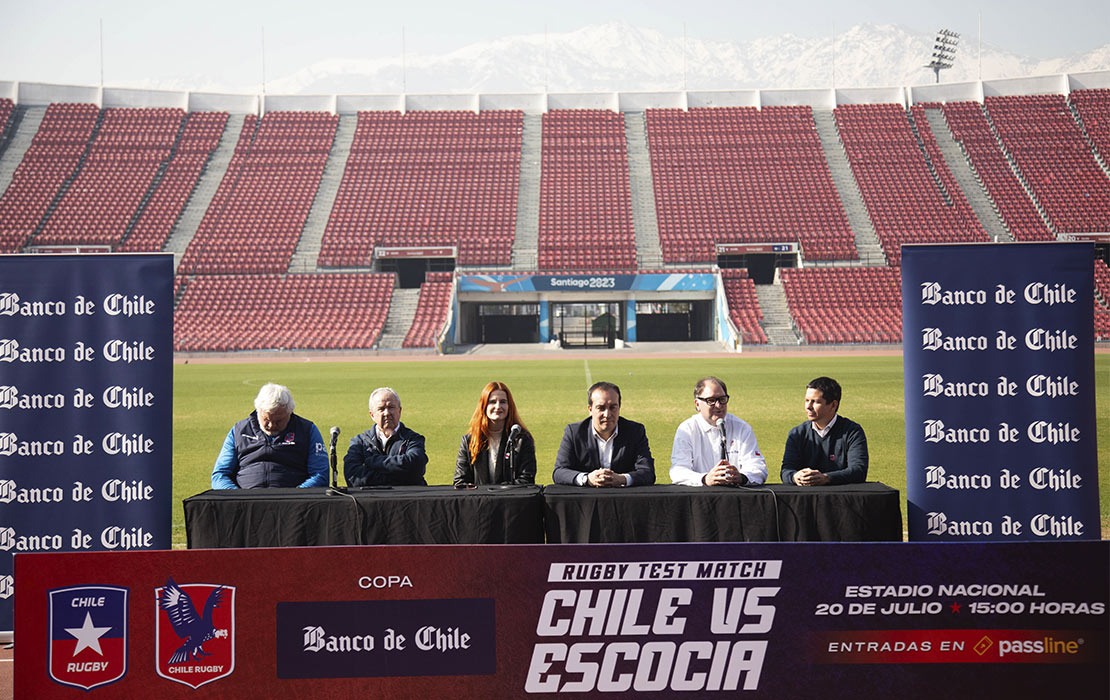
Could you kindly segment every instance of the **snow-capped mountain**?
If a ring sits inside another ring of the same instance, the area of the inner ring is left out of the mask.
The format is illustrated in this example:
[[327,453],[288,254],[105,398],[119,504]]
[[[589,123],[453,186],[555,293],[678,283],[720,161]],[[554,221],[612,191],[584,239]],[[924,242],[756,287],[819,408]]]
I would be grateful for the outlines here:
[[[934,82],[933,72],[925,67],[932,55],[933,35],[916,33],[899,26],[860,24],[827,38],[809,39],[788,34],[739,43],[706,41],[664,34],[656,30],[617,22],[588,26],[569,33],[517,35],[473,44],[447,54],[390,56],[366,59],[336,58],[315,63],[291,75],[269,81],[265,92],[272,94],[482,93],[713,90],[755,88],[777,89],[924,85]],[[942,83],[1110,69],[1110,44],[1083,54],[1046,60],[1029,59],[985,43],[980,61],[978,42],[964,36],[951,69],[941,72]],[[149,83],[142,87],[167,87]]]

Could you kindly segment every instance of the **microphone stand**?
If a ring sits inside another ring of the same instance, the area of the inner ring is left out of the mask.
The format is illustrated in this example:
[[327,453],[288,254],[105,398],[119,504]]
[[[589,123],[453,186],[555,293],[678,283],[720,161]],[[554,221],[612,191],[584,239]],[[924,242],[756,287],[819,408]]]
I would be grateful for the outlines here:
[[337,439],[340,432],[337,426],[331,429],[331,438],[329,448],[329,462],[332,478],[328,493],[346,494],[346,488],[338,486],[337,452],[336,447]]
[[508,440],[505,454],[506,464],[508,469],[511,483],[507,484],[499,484],[491,486],[491,490],[509,490],[527,486],[527,484],[519,484],[515,483],[518,476],[517,472],[515,454],[515,444],[519,437]]

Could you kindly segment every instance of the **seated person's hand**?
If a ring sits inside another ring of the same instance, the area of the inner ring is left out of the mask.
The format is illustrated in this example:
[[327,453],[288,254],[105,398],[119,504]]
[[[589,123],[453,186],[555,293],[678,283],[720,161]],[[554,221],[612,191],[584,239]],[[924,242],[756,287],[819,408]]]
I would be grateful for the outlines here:
[[589,473],[587,480],[588,484],[595,487],[618,487],[626,485],[626,480],[624,476],[606,468],[602,468]]
[[829,478],[825,473],[807,467],[796,472],[794,476],[794,484],[801,486],[820,486],[829,484]]
[[733,466],[727,462],[722,460],[709,472],[706,475],[703,480],[706,485],[723,485],[727,486],[742,485],[747,483],[747,479]]

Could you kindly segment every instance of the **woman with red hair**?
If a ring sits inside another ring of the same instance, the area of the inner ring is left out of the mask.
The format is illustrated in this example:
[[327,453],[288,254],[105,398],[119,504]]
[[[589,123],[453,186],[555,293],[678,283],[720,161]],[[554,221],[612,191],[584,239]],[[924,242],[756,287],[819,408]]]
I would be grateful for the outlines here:
[[[494,381],[485,386],[470,422],[468,432],[462,436],[456,462],[454,481],[455,486],[485,484],[531,484],[535,483],[536,465],[534,440],[520,420],[511,392],[505,384]],[[519,426],[519,434],[510,447],[509,438],[513,428]],[[511,448],[511,463],[507,458]]]

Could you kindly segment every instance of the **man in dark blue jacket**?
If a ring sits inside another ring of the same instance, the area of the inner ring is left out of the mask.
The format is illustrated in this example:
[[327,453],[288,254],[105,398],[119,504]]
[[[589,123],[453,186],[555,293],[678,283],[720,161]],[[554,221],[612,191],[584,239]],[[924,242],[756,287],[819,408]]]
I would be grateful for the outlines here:
[[649,485],[655,482],[654,464],[644,426],[620,416],[621,398],[619,386],[608,382],[598,382],[589,388],[587,408],[591,417],[577,423],[567,425],[556,459],[552,480],[558,484],[603,487],[615,487]]
[[343,462],[345,480],[349,486],[426,485],[424,476],[428,459],[425,450],[425,438],[400,422],[401,402],[395,390],[382,386],[371,393],[369,401],[369,412],[374,424],[370,429],[352,438]]
[[807,384],[804,406],[808,420],[791,430],[787,438],[780,475],[783,483],[804,486],[815,486],[866,482],[869,458],[865,433],[860,425],[837,414],[841,395],[841,387],[835,380],[827,377],[818,377]]
[[225,489],[271,487],[322,487],[327,485],[327,452],[320,433],[315,424],[293,413],[295,403],[288,388],[269,382],[261,388],[254,402],[255,410],[250,416],[234,425],[227,435],[212,472],[211,481],[212,489]]

